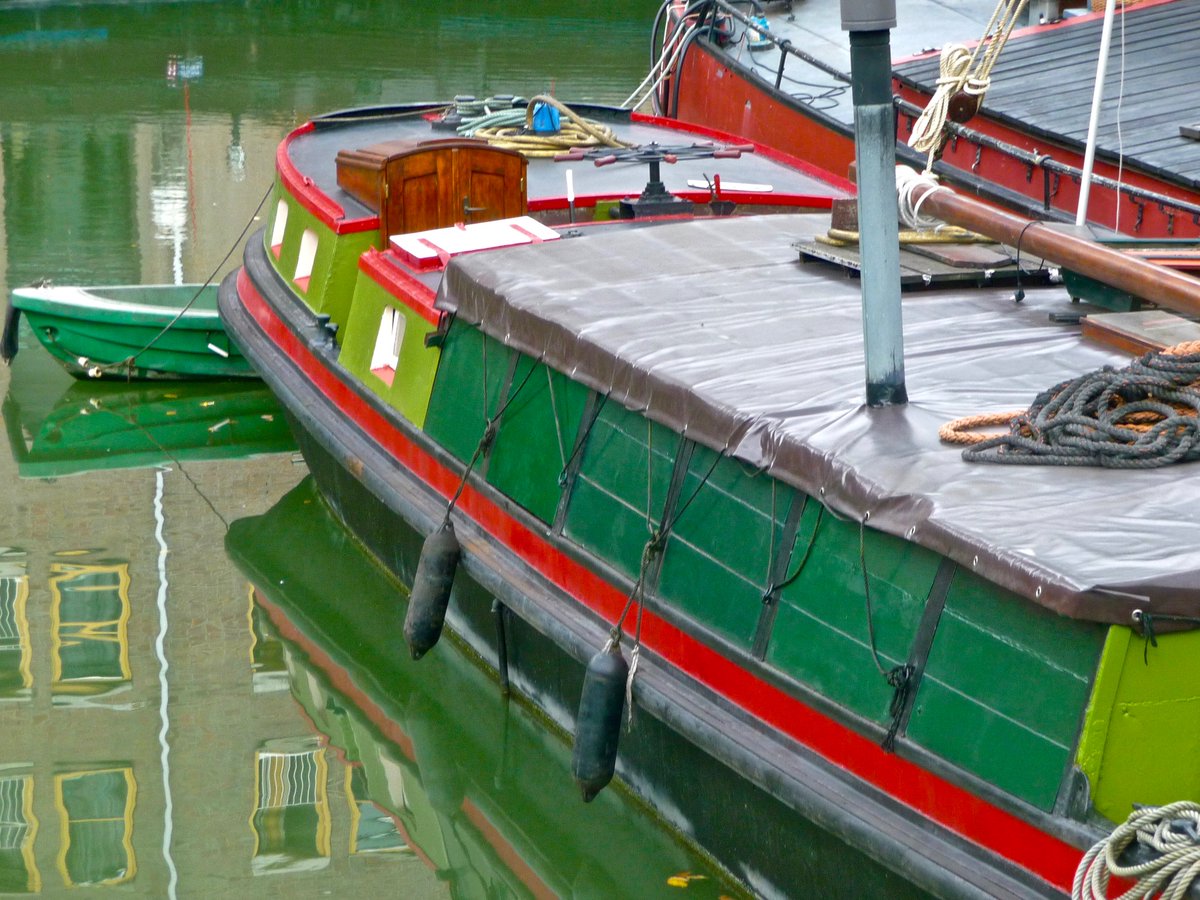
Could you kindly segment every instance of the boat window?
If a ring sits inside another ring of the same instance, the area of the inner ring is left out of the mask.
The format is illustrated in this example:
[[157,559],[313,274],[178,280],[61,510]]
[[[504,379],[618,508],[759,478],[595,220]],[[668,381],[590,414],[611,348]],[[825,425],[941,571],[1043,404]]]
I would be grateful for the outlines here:
[[307,291],[317,251],[318,241],[316,233],[311,229],[305,229],[302,236],[295,274],[293,280],[301,291]]
[[63,821],[64,845],[60,852],[64,877],[68,885],[112,885],[132,880],[136,874],[136,863],[131,841],[136,791],[136,784],[131,767],[120,767],[55,775],[56,803]]
[[276,258],[279,257],[284,239],[288,215],[288,207],[286,201],[282,199],[277,204],[274,222],[271,237],[271,251]]
[[392,386],[399,358],[399,353],[405,329],[406,320],[399,310],[391,306],[385,306],[382,313],[370,365],[370,371],[387,385]]

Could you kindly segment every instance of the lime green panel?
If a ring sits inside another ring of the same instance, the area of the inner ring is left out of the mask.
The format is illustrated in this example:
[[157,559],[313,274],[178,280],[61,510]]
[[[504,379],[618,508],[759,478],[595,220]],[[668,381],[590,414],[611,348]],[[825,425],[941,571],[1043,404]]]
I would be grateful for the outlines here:
[[514,374],[507,406],[488,461],[487,481],[546,523],[553,522],[561,494],[559,478],[570,456],[589,392],[581,385],[550,369],[523,357]]
[[[338,360],[365,384],[399,411],[405,418],[419,427],[423,427],[440,354],[436,348],[425,347],[425,338],[436,329],[429,321],[398,300],[384,287],[364,274],[358,278],[349,320],[343,331],[344,337]],[[400,343],[398,364],[390,385],[378,374],[371,372],[370,366],[385,312],[394,308],[402,318],[403,332]]]
[[781,539],[781,531],[794,491],[728,457],[719,459],[714,451],[696,447],[678,500],[680,510],[666,545],[658,590],[666,600],[749,649],[762,611],[762,599],[768,588],[771,562]]
[[[837,519],[813,501],[803,515],[789,569],[796,579],[781,592],[778,611],[766,657],[769,663],[855,712],[879,722],[890,721],[889,708],[893,693],[872,657],[867,616],[867,602],[860,559],[860,525]],[[870,586],[871,618],[881,667],[886,670],[905,662],[941,557],[916,545],[867,528],[862,534]]]
[[965,570],[956,569],[907,729],[908,738],[997,786],[1043,809],[1051,809],[1071,757],[1105,632],[1103,626],[1064,618],[1006,591]]
[[1200,705],[1200,630],[1157,636],[1157,646],[1148,646],[1128,628],[1113,626],[1109,630],[1078,754],[1078,764],[1089,780],[1094,809],[1114,821],[1124,821],[1135,804],[1161,805],[1180,800],[1200,801]]
[[355,284],[358,280],[360,256],[378,243],[378,231],[373,231],[336,235],[331,232],[319,233],[320,237],[308,294],[309,303],[319,312],[329,315],[333,323],[344,329],[347,323]]
[[264,236],[269,257],[275,259],[269,246],[278,210],[278,198],[284,198],[288,211],[284,237],[279,256],[275,261],[276,268],[287,283],[291,284],[296,271],[302,237],[306,230],[311,230],[319,239],[307,290],[296,292],[315,312],[329,314],[332,321],[341,328],[345,327],[358,270],[358,259],[368,248],[379,245],[379,234],[377,230],[338,235],[278,185],[272,199],[274,206]]
[[505,383],[511,350],[457,319],[451,326],[444,341],[426,416],[425,429],[431,437],[463,462],[468,461],[476,451],[488,419],[496,410],[498,397]]
[[573,488],[565,525],[565,534],[633,578],[638,576],[643,549],[650,536],[651,528],[657,529],[668,491],[679,441],[678,436],[613,402],[606,402],[591,431],[583,455],[581,470]]

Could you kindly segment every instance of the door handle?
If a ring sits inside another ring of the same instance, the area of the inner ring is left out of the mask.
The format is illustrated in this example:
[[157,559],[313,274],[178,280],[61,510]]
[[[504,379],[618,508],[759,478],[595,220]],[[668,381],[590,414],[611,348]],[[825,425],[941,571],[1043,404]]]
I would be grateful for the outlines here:
[[462,207],[464,216],[468,216],[473,213],[487,211],[488,207],[474,207],[469,204],[469,196],[464,196],[462,202]]

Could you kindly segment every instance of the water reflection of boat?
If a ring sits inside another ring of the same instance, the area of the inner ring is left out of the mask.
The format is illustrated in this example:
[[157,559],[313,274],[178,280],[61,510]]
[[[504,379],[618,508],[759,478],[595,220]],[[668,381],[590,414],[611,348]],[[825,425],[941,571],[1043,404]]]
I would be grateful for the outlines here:
[[[566,897],[679,896],[667,879],[691,879],[687,896],[702,898],[737,892],[704,857],[686,846],[620,792],[608,791],[585,810],[570,782],[570,746],[519,703],[502,701],[494,680],[457,646],[419,666],[395,650],[405,591],[352,541],[306,480],[262,516],[234,521],[227,535],[227,552],[253,583],[265,638],[282,640],[291,691],[311,721],[349,765],[348,798],[354,807],[352,844],[360,849],[397,849],[408,845],[447,881],[453,896],[473,896],[480,883],[503,887],[502,896]],[[289,847],[276,849],[275,865],[296,864],[311,853],[311,839],[294,836]],[[319,833],[320,800],[314,793],[311,832]],[[419,538],[412,533],[398,537],[415,546]]]
[[0,410],[19,474],[23,477],[55,477],[97,470],[143,467],[185,461],[235,458],[293,449],[295,445],[275,399],[264,385],[252,381],[151,383],[73,382],[64,392],[60,383],[24,379],[16,371]]
[[4,360],[9,362],[18,350],[18,321],[23,313],[38,341],[69,373],[78,378],[161,379],[253,378],[254,373],[236,346],[228,339],[216,309],[217,285],[182,284],[91,287],[63,286],[31,286],[12,290],[1,342]]

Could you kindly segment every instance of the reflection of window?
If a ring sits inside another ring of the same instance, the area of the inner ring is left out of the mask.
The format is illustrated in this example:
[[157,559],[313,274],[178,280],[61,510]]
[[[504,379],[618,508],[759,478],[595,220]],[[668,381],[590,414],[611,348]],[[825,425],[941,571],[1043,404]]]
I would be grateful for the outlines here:
[[0,575],[0,700],[29,699],[32,681],[30,665],[31,649],[28,624],[25,612],[28,588],[27,578],[24,574],[18,575]]
[[323,750],[314,738],[289,741],[272,741],[256,752],[256,808],[250,824],[255,834],[253,870],[256,875],[325,868],[330,861],[330,816],[326,789],[327,765]]
[[250,600],[248,614],[248,618],[251,635],[251,652],[252,688],[255,693],[265,693],[288,690],[290,686],[288,676],[284,645],[272,633],[264,612],[254,602],[254,590],[251,586],[249,593]]
[[41,881],[34,857],[34,844],[38,828],[32,802],[33,780],[29,775],[0,777],[0,894],[17,893],[40,893]]
[[349,853],[354,854],[409,850],[408,844],[398,827],[396,818],[370,800],[366,771],[362,766],[347,766],[345,791],[351,812],[350,843]]
[[385,306],[383,310],[370,365],[370,371],[388,385],[392,386],[399,359],[399,354],[406,324],[403,314],[395,307]]
[[131,679],[128,648],[129,580],[127,564],[97,565],[54,563],[51,568],[53,664],[52,690],[56,703],[69,702],[72,697],[105,694],[127,686]]
[[136,798],[136,786],[131,767],[122,767],[55,775],[56,801],[60,813],[61,844],[59,855],[59,868],[67,886],[116,884],[132,880],[136,874],[136,863],[132,846],[133,814]]

